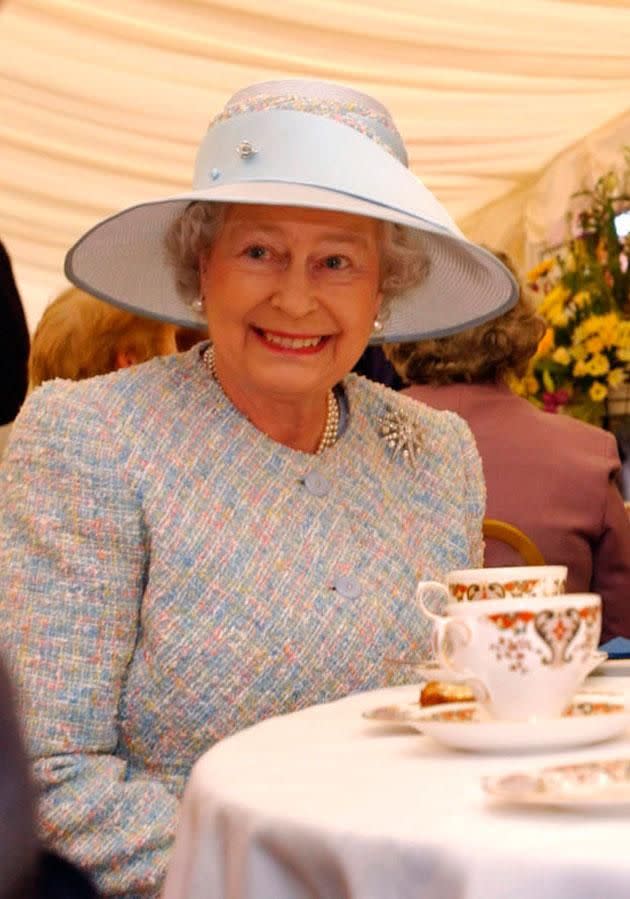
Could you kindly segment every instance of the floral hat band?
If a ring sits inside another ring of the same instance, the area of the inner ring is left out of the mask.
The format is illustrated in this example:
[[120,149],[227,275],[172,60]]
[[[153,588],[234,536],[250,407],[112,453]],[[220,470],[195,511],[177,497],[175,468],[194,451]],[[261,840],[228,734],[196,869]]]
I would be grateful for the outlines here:
[[[306,83],[311,85],[310,94],[303,81],[282,81],[257,84],[243,90],[234,95],[221,113],[212,120],[210,128],[221,121],[250,112],[268,111],[274,109],[290,110],[318,115],[337,121],[352,128],[368,137],[408,167],[408,155],[401,136],[386,108],[369,96],[346,88],[341,91],[337,85],[318,82]],[[281,93],[273,93],[278,84],[281,88]]]

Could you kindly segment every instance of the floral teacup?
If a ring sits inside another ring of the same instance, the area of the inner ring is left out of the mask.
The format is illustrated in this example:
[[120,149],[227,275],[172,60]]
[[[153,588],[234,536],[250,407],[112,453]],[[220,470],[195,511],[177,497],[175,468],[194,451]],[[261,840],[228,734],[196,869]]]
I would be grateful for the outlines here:
[[449,572],[444,579],[449,601],[457,602],[507,598],[518,596],[549,596],[562,594],[566,591],[567,571],[566,566],[550,566],[492,567],[480,569],[463,569]]
[[445,615],[436,615],[424,605],[420,593],[419,598],[425,614],[435,622],[435,650],[438,663],[453,674],[453,680],[467,680],[491,716],[496,718],[518,720],[555,717],[562,714],[583,680],[605,655],[597,652],[601,628],[601,598],[594,594],[568,594],[550,597],[525,596],[475,602],[450,603],[446,608]]

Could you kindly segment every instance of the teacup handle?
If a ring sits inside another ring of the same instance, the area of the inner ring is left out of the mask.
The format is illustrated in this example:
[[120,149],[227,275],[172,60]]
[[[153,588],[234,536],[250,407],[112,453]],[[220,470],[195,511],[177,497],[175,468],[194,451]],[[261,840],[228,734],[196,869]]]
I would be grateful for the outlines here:
[[437,614],[428,608],[424,600],[424,594],[430,592],[437,592],[442,594],[448,601],[449,595],[447,588],[442,583],[433,581],[421,581],[416,588],[416,599],[423,614],[430,619],[438,623],[446,621],[445,616]]
[[444,616],[435,616],[437,620],[436,625],[435,648],[437,658],[439,662],[450,670],[465,677],[471,673],[465,671],[459,672],[456,668],[451,656],[450,647],[452,644],[452,637],[457,636],[463,645],[467,645],[470,641],[472,635],[470,630],[466,623],[456,618]]
[[465,623],[451,616],[447,616],[435,613],[426,604],[424,598],[425,594],[436,592],[442,594],[448,601],[449,595],[448,590],[442,583],[434,581],[427,581],[418,583],[416,591],[416,598],[423,614],[434,622],[435,628],[433,639],[434,649],[439,662],[450,669],[454,670],[448,650],[450,629],[456,632],[465,643],[469,642],[471,636],[470,631]]
[[435,628],[432,641],[435,655],[439,663],[455,675],[458,681],[466,681],[470,683],[480,700],[484,701],[489,697],[489,693],[484,683],[474,673],[465,670],[461,671],[455,667],[449,651],[450,639],[450,632],[456,633],[465,644],[471,640],[471,631],[465,622],[451,616],[440,615],[429,609],[424,600],[424,595],[429,592],[437,592],[443,594],[448,601],[449,592],[442,583],[433,581],[419,582],[416,592],[416,598],[423,614],[435,623]]
[[442,620],[436,622],[435,653],[440,663],[454,675],[454,680],[467,683],[472,689],[477,699],[481,702],[489,702],[491,694],[483,680],[476,674],[469,670],[456,668],[449,649],[452,643],[451,636],[457,635],[464,645],[468,644],[472,636],[470,629],[465,622],[453,617],[442,616]]

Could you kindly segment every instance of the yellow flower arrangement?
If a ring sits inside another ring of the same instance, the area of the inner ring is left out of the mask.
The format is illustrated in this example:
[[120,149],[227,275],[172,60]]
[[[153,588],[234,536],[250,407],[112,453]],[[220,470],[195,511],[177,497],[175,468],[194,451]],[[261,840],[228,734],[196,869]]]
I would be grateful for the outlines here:
[[589,389],[589,397],[596,403],[603,401],[606,397],[608,393],[607,389],[601,382],[595,381]]
[[571,361],[571,356],[566,347],[558,347],[554,352],[552,356],[553,361],[563,366],[568,366]]
[[537,310],[548,325],[525,377],[511,386],[519,393],[549,412],[566,412],[600,425],[606,422],[606,400],[610,390],[615,390],[630,379],[630,235],[623,240],[618,237],[614,219],[621,209],[630,207],[630,148],[626,152],[626,168],[622,180],[612,171],[599,179],[593,190],[576,195],[587,202],[578,214],[568,219],[571,234],[556,254],[543,259],[527,274],[528,287],[542,296]]
[[555,264],[555,260],[552,258],[547,258],[542,261],[529,272],[529,277],[535,280],[547,274]]
[[624,371],[620,368],[616,368],[609,372],[607,380],[608,386],[613,389],[620,386],[624,383],[625,377]]
[[585,364],[586,374],[589,374],[596,378],[608,373],[610,369],[610,364],[607,356],[602,353],[595,353]]

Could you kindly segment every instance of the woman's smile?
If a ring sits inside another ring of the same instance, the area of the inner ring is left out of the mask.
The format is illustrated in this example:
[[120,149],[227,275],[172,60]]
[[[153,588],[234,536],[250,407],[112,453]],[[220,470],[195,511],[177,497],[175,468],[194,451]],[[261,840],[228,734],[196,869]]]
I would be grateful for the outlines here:
[[294,334],[278,331],[274,331],[252,326],[252,330],[256,337],[266,348],[275,353],[303,356],[316,354],[322,351],[333,335]]

